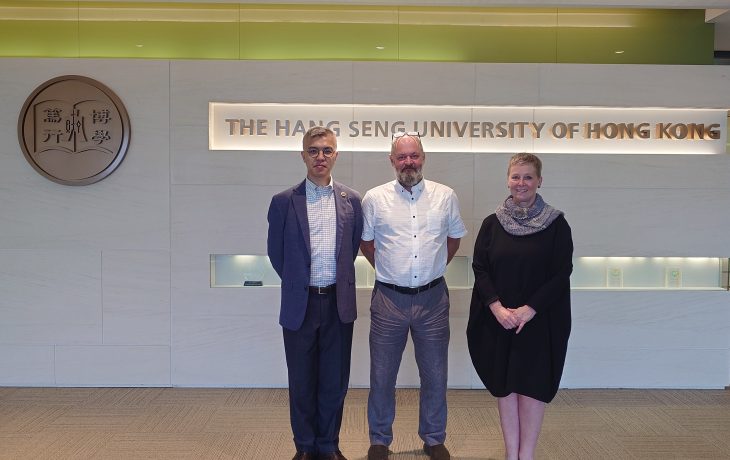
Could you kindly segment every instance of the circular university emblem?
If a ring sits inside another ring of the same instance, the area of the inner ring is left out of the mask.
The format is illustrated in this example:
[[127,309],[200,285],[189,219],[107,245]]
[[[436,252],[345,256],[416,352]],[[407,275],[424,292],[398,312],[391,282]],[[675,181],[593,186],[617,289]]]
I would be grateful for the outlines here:
[[122,161],[128,149],[130,138],[130,121],[125,108],[118,96],[110,89],[98,81],[82,76],[68,75],[51,79],[40,85],[26,100],[19,115],[18,134],[21,148],[27,160],[35,170],[52,181],[67,185],[87,185],[100,181],[112,173]]

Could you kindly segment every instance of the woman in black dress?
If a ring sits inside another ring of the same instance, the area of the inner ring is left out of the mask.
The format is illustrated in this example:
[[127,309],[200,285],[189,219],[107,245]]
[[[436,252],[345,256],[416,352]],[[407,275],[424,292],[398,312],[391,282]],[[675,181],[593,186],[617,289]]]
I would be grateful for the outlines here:
[[518,153],[509,160],[507,184],[511,194],[498,209],[484,220],[475,243],[473,265],[475,277],[467,335],[470,354],[477,373],[491,394],[497,398],[507,459],[533,460],[546,404],[553,399],[558,389],[563,369],[571,325],[570,302],[570,279],[573,247],[570,227],[560,211],[545,203],[537,191],[542,182],[540,158],[530,153]]

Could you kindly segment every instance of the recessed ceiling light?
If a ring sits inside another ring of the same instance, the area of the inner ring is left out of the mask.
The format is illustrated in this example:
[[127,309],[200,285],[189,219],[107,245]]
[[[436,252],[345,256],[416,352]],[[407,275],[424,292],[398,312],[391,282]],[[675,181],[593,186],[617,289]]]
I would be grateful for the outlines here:
[[145,45],[141,44],[136,44],[135,46],[139,48],[141,48]]
[[384,50],[385,48],[385,46],[383,46],[379,45],[379,46],[374,47],[379,50]]
[[617,50],[616,49],[615,54],[623,54],[624,52],[624,50]]

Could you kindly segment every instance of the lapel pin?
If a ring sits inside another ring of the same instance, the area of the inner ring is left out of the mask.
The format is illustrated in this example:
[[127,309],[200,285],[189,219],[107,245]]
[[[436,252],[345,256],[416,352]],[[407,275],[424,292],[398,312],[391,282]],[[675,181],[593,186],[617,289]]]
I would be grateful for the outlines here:
[[340,193],[343,198],[346,198],[347,197],[347,193],[343,191]]

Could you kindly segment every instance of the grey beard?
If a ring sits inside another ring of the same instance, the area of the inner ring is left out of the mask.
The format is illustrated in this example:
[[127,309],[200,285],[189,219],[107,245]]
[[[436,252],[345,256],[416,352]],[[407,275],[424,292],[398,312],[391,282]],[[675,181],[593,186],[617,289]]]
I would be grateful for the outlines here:
[[423,178],[422,172],[420,169],[416,171],[412,170],[404,170],[397,173],[397,178],[399,183],[405,187],[411,187],[419,183]]

